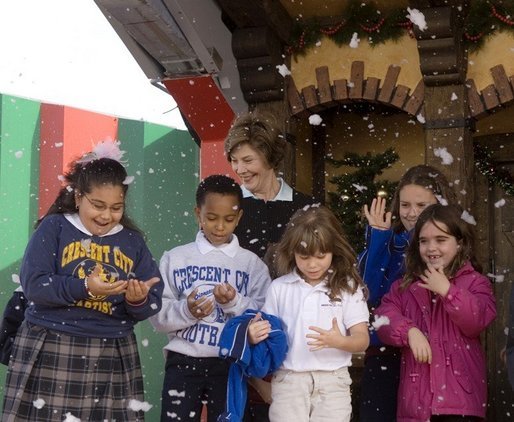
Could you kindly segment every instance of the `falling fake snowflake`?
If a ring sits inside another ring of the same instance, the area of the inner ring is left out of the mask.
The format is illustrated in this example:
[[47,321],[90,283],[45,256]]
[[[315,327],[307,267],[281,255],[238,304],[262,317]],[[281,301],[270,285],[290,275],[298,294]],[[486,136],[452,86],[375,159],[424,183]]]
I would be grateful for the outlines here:
[[17,159],[19,159],[23,157],[23,151],[16,151],[15,154],[14,154]]
[[506,203],[505,198],[504,200],[503,198],[498,201],[494,203],[494,206],[497,208],[499,208],[505,205]]
[[276,67],[281,76],[286,77],[284,76],[291,75],[291,74],[290,70],[286,67],[288,66],[284,64],[280,65],[276,65]]
[[65,415],[66,417],[63,422],[81,422],[81,421],[78,417],[74,416],[71,412],[67,412]]
[[448,201],[443,197],[441,195],[435,194],[436,198],[441,205],[446,206],[448,205]]
[[417,114],[416,117],[419,123],[424,124],[426,121],[425,117],[420,113],[421,114]]
[[321,124],[322,120],[321,116],[320,116],[317,114],[313,114],[309,116],[309,123],[310,125],[317,126]]
[[17,284],[20,284],[20,278],[18,274],[12,274],[12,281]]
[[410,9],[408,6],[407,10],[409,14],[405,16],[415,25],[419,28],[419,30],[423,31],[428,28],[426,22],[424,14],[417,9]]
[[45,400],[41,399],[37,399],[33,401],[33,406],[38,409],[42,409],[45,405],[46,404]]
[[443,148],[435,148],[434,151],[434,155],[437,157],[441,158],[443,166],[444,165],[448,165],[452,164],[454,160],[452,155],[448,152],[446,147],[441,147]]
[[363,185],[359,185],[354,183],[352,183],[352,186],[356,188],[357,191],[362,192],[363,192],[363,191],[368,189],[368,187]]
[[375,320],[372,324],[372,325],[376,331],[377,330],[382,326],[391,324],[390,323],[390,321],[388,317],[386,316],[378,316],[378,314],[375,318]]
[[487,277],[488,277],[494,280],[495,282],[500,283],[504,281],[505,277],[504,275],[496,275],[492,273],[487,273]]
[[477,224],[475,218],[465,210],[464,210],[462,214],[461,215],[461,219],[468,223],[468,224],[475,225]]
[[145,339],[142,340],[141,343],[143,347],[148,347],[149,343],[149,340],[145,338]]
[[458,98],[458,96],[453,92],[451,96],[451,101],[456,101]]
[[350,49],[351,48],[358,48],[360,40],[358,37],[358,33],[356,32],[353,33],[350,43],[349,44]]
[[128,404],[128,408],[133,411],[137,412],[141,410],[144,412],[147,412],[154,406],[145,401],[142,402],[134,399],[130,399]]
[[133,176],[126,176],[126,177],[123,181],[122,183],[125,185],[129,185],[130,184],[134,181],[135,177]]
[[172,397],[185,397],[185,391],[179,392],[176,390],[172,389],[168,391],[169,396]]

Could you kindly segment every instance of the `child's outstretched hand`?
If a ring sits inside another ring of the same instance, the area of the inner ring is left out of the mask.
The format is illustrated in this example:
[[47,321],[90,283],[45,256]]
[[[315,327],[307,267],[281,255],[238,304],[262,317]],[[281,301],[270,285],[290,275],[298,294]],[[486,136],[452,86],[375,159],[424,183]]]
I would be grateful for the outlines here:
[[392,212],[385,212],[386,202],[385,198],[379,196],[373,199],[370,207],[368,208],[367,203],[364,207],[364,213],[368,222],[369,226],[382,230],[386,230],[391,228],[391,224]]
[[332,323],[332,327],[327,330],[317,327],[313,326],[309,326],[309,329],[316,332],[318,334],[307,334],[306,337],[314,340],[307,343],[311,347],[310,350],[315,351],[325,348],[336,348],[340,341],[342,336],[341,332],[337,323],[337,319],[333,317]]
[[216,301],[221,304],[225,304],[233,300],[236,295],[236,291],[233,286],[228,283],[223,282],[215,286],[213,290],[213,294]]
[[197,295],[199,290],[196,288],[188,295],[187,299],[187,303],[190,313],[198,319],[205,318],[213,312],[215,308],[215,302],[212,298],[202,295],[199,298]]
[[98,296],[104,296],[117,295],[125,292],[127,288],[127,281],[123,280],[119,280],[113,283],[108,283],[103,281],[100,276],[102,269],[101,265],[97,264],[91,274],[87,276],[87,286],[91,295]]
[[424,282],[419,284],[420,286],[440,295],[445,298],[450,288],[450,283],[448,279],[444,273],[444,269],[441,267],[437,268],[431,265],[432,264],[427,264],[427,268],[424,273],[420,275],[420,279]]
[[416,327],[411,327],[408,332],[408,338],[409,346],[413,354],[416,361],[420,363],[426,363],[431,364],[432,357],[432,353],[430,345],[425,335]]
[[146,281],[142,281],[135,279],[129,279],[125,296],[125,300],[130,303],[139,303],[145,301],[151,288],[161,280],[157,277],[154,277]]
[[248,335],[249,343],[253,345],[257,344],[264,340],[268,337],[271,330],[271,325],[269,321],[263,320],[260,311],[255,316],[250,322],[248,326]]

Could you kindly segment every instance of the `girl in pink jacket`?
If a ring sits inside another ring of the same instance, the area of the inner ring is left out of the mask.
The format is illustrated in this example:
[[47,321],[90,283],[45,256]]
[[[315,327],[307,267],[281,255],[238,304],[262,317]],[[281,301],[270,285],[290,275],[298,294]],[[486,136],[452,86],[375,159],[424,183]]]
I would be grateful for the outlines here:
[[462,218],[462,210],[457,206],[445,206],[437,204],[425,209],[418,219],[406,259],[406,271],[403,278],[395,281],[375,312],[376,320],[375,324],[379,337],[384,343],[402,348],[402,356],[397,416],[398,422],[429,421],[479,421],[485,417],[487,406],[487,380],[485,355],[480,343],[480,334],[496,317],[495,300],[489,280],[481,274],[473,252],[473,233],[471,227]]

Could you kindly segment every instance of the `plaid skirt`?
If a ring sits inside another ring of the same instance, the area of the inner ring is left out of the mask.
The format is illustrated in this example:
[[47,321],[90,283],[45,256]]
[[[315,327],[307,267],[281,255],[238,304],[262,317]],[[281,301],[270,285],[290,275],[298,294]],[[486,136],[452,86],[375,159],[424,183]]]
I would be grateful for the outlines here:
[[62,421],[71,415],[82,421],[116,422],[127,421],[144,421],[144,415],[141,410],[135,411],[131,409],[138,406],[128,405],[131,399],[143,402],[143,382],[139,357],[135,335],[114,339],[78,337],[52,331],[25,321],[18,331],[8,369],[4,397],[2,422],[39,421]]

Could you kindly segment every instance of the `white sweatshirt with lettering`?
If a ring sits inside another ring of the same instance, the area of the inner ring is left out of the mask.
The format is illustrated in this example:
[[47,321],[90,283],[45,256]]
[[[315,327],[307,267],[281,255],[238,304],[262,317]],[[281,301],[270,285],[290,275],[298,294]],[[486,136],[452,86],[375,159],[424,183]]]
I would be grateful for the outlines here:
[[[271,280],[267,266],[256,254],[239,246],[238,238],[234,234],[231,242],[217,247],[211,244],[200,230],[195,241],[172,249],[164,253],[160,262],[160,270],[164,283],[164,288],[161,311],[149,319],[156,330],[167,334],[169,342],[163,349],[195,357],[217,357],[219,338],[227,319],[242,313],[247,309],[261,309]],[[197,288],[197,296],[205,295],[214,301],[212,291],[218,283],[228,283],[236,289],[237,293],[234,299],[225,305],[217,303],[213,312],[202,320],[190,313],[187,303],[187,296]]]

